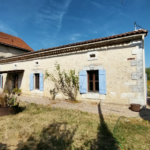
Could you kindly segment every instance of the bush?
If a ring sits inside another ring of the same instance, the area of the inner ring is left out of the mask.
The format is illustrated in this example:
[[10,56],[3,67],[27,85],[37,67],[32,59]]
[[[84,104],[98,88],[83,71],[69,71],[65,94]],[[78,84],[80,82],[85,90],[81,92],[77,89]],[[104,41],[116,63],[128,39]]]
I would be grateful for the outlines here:
[[150,80],[150,68],[146,68],[147,80]]
[[16,96],[12,94],[5,93],[1,93],[0,96],[0,106],[3,107],[10,107],[15,106],[19,104],[19,101],[17,100],[17,96]]
[[148,91],[147,94],[150,98],[150,91]]
[[150,81],[147,81],[147,94],[150,98]]
[[46,79],[50,78],[49,79],[54,82],[54,89],[50,90],[50,92],[53,96],[53,99],[55,99],[56,93],[61,92],[66,96],[70,99],[68,100],[76,100],[77,93],[79,89],[79,79],[78,75],[75,74],[75,70],[71,70],[67,73],[65,70],[61,71],[60,66],[60,65],[56,63],[55,66],[55,70],[56,68],[54,75],[49,73],[46,69],[45,74],[45,79]]
[[21,91],[23,90],[16,88],[14,88],[13,91],[14,94],[21,94]]

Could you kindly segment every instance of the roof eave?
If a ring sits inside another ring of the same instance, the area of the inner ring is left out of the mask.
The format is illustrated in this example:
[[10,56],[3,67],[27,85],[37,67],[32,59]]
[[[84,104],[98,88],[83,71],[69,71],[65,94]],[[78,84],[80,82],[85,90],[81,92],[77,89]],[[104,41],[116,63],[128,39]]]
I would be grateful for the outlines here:
[[37,57],[42,57],[50,55],[64,54],[65,53],[81,51],[85,49],[90,49],[100,47],[113,45],[115,44],[128,43],[132,41],[138,40],[142,40],[142,38],[143,34],[145,35],[145,33],[142,33],[141,34],[137,34],[123,37],[112,39],[107,40],[103,41],[95,42],[81,45],[66,47],[58,49],[53,50],[37,51],[27,53],[15,56],[5,58],[0,60],[0,63],[5,63],[3,62],[7,63],[9,62],[20,61],[30,59],[39,58]]

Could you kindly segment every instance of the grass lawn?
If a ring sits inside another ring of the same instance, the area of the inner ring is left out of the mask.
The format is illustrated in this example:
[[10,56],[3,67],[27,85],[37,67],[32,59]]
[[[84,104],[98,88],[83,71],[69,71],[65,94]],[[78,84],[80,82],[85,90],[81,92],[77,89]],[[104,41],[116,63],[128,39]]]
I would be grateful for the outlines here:
[[[62,109],[58,108],[52,108],[49,106],[43,106],[34,104],[20,103],[21,107],[26,109],[16,115],[0,117],[0,149],[9,150],[9,149],[16,150],[99,150],[120,150],[119,145],[114,137],[113,132],[114,127],[117,121],[118,117],[112,115],[108,116],[104,116],[101,111],[100,106],[98,108],[102,115],[98,115],[79,111]],[[122,118],[118,123],[114,131],[115,135],[125,150],[150,150],[150,122],[143,120],[139,117],[137,118]]]

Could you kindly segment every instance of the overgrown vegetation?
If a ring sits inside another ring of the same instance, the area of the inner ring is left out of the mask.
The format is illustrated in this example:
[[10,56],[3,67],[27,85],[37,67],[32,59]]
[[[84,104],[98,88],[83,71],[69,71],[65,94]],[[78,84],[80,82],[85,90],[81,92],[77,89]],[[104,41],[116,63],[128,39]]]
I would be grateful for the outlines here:
[[64,71],[66,70],[61,70],[60,65],[57,63],[55,63],[55,67],[54,74],[49,73],[46,69],[45,74],[45,79],[50,79],[54,84],[54,88],[50,90],[51,95],[52,93],[52,98],[55,99],[55,97],[58,92],[62,92],[66,97],[68,97],[69,100],[76,100],[77,93],[79,90],[79,78],[77,74],[76,76],[75,70],[71,70],[68,72]]
[[146,68],[147,80],[150,80],[150,68]]
[[148,80],[147,83],[147,94],[150,98],[150,68],[146,68],[147,80]]
[[9,93],[5,94],[7,93],[1,93],[0,96],[0,107],[10,107],[15,106],[19,104],[19,102],[17,98],[18,97],[12,94],[7,94]]
[[147,82],[147,94],[150,98],[150,80],[148,81]]
[[20,95],[22,90],[17,88],[14,88],[12,92],[15,94],[16,94]]
[[[49,106],[44,106],[33,104],[24,103],[20,103],[20,106],[25,109],[16,115],[0,117],[0,150],[1,146],[6,147],[2,149],[30,150],[56,150],[92,150],[120,150],[119,145],[115,139],[113,133],[113,129],[117,120],[119,118],[113,115],[108,116],[104,116],[102,111],[100,116],[95,114],[88,113],[75,110],[68,110],[57,108],[52,108]],[[139,117],[140,118],[136,118],[128,119],[130,121],[126,121],[127,119],[121,119],[117,125],[115,129],[115,135],[125,150],[148,150],[150,145],[150,122],[143,120]]]

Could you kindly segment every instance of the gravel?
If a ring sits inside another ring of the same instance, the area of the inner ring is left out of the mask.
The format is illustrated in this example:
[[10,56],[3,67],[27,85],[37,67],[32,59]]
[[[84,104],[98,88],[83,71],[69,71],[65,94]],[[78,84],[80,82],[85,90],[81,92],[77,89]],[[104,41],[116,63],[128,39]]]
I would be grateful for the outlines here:
[[[75,103],[65,100],[51,100],[48,98],[33,97],[25,96],[21,96],[19,97],[20,101],[21,101],[29,103],[33,103],[45,105],[49,105],[53,108],[62,108],[69,109],[78,110],[91,113],[98,114],[98,105],[99,104],[85,101],[83,101]],[[103,114],[106,115],[114,115],[118,116],[133,117],[141,115],[139,112],[134,112],[129,109],[129,106],[125,105],[107,104],[103,103],[102,105],[101,103],[101,109]],[[146,112],[144,111],[143,111],[144,113]]]

